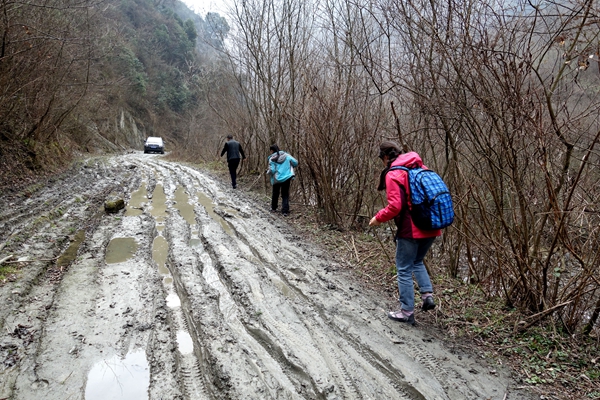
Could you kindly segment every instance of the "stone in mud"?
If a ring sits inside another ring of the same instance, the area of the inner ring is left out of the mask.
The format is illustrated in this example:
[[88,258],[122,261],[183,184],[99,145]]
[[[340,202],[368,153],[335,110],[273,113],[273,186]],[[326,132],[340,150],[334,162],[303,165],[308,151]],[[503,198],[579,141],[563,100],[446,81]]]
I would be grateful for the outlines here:
[[111,213],[117,213],[117,212],[125,207],[125,203],[123,198],[115,196],[111,196],[105,201],[104,206],[106,212]]

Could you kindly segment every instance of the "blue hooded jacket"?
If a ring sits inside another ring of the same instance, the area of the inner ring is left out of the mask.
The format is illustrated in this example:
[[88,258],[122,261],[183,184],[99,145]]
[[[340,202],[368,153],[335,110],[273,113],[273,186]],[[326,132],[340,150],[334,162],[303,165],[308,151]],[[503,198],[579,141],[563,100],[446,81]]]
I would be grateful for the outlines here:
[[272,185],[284,182],[294,177],[293,167],[297,167],[298,163],[296,159],[283,151],[279,151],[270,155],[268,159],[269,163],[269,172],[271,183]]

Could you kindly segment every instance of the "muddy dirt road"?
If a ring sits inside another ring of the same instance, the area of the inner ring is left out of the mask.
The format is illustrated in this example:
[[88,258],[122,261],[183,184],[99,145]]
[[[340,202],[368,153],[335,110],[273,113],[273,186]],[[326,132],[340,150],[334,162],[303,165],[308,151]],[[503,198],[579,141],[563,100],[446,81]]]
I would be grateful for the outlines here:
[[[0,198],[0,260],[13,256],[4,265],[20,266],[18,276],[0,285],[0,399],[454,399],[525,399],[501,367],[452,352],[423,328],[406,326],[386,319],[383,296],[363,290],[329,256],[295,234],[290,221],[268,212],[268,204],[259,204],[199,170],[166,161],[160,156],[139,153],[89,160],[58,179],[27,193],[1,193]],[[124,197],[127,207],[115,215],[104,213],[103,203],[113,193]]]

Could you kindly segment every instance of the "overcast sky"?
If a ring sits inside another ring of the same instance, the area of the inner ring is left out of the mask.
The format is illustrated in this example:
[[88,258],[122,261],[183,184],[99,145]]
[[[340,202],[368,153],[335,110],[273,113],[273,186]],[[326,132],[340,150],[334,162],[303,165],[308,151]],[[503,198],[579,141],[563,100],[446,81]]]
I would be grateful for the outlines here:
[[196,13],[205,18],[207,12],[217,12],[223,16],[226,12],[228,0],[180,0]]

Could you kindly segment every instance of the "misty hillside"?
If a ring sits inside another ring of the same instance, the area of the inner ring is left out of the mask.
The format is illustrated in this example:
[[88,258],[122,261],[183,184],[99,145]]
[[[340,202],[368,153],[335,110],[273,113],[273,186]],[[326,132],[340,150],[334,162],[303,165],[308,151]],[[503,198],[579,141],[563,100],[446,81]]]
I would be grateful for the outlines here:
[[210,24],[179,1],[129,0],[86,0],[75,5],[70,1],[56,0],[49,6],[39,0],[22,3],[2,3],[0,70],[0,162],[3,166],[0,178],[7,179],[12,165],[19,165],[23,177],[58,168],[75,153],[109,152],[141,148],[146,136],[163,136],[171,149],[175,149],[195,130],[203,129],[209,135],[215,124],[202,125],[207,113],[205,84],[214,70],[219,70],[219,53],[229,26],[218,14],[208,14]]

